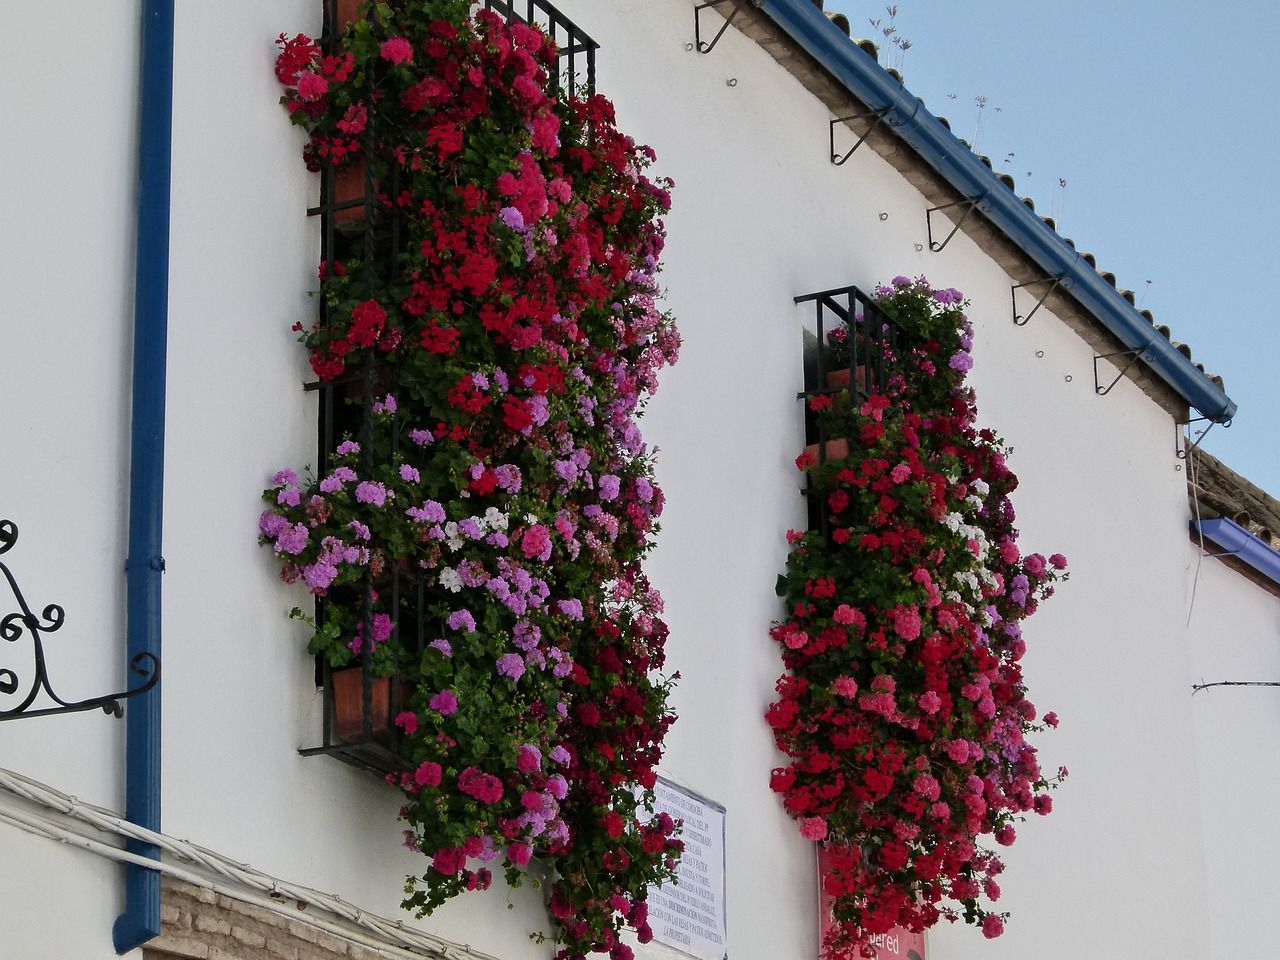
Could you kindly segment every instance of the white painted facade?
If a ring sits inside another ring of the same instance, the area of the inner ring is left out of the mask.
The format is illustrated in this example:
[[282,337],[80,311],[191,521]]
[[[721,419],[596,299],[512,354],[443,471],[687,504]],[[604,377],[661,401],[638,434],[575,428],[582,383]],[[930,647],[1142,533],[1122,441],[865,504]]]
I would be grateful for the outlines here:
[[[925,248],[925,198],[888,163],[866,147],[841,168],[827,162],[828,109],[756,43],[731,28],[709,56],[690,51],[694,17],[688,0],[562,0],[561,9],[599,42],[598,88],[616,102],[620,128],[658,150],[657,171],[676,180],[663,279],[685,343],[642,423],[669,503],[649,575],[667,599],[668,665],[682,674],[663,775],[727,807],[728,942],[731,960],[817,956],[815,855],[768,788],[769,769],[781,763],[762,715],[782,667],[767,628],[782,611],[773,586],[786,558],[785,530],[805,523],[794,458],[803,444],[799,391],[805,292],[923,274],[970,297],[980,421],[1008,439],[1021,485],[1014,498],[1025,548],[1067,555],[1072,577],[1027,625],[1030,698],[1063,721],[1040,745],[1044,766],[1071,768],[1052,815],[1022,825],[1000,886],[1013,917],[1001,939],[945,924],[929,934],[930,959],[1132,957],[1192,960],[1272,956],[1280,928],[1274,909],[1280,832],[1268,802],[1280,786],[1275,692],[1190,691],[1199,679],[1280,679],[1279,600],[1189,546],[1186,486],[1173,417],[1127,379],[1103,399],[1093,394],[1093,349],[1046,309],[1021,329],[1010,321],[1008,274],[963,232],[940,254]],[[299,160],[301,132],[288,126],[272,71],[276,34],[319,31],[315,0],[178,5],[177,17],[164,553],[163,832],[395,918],[405,875],[428,864],[400,847],[397,791],[340,762],[297,754],[320,740],[320,700],[303,630],[286,615],[306,595],[279,582],[271,555],[255,543],[261,491],[277,468],[314,459],[314,400],[299,387],[310,373],[289,326],[310,316],[319,233],[303,214],[318,188]],[[6,17],[13,36],[57,40],[15,45],[0,70],[8,101],[7,185],[0,190],[0,358],[0,516],[17,522],[22,537],[4,558],[33,606],[64,605],[68,622],[47,644],[51,682],[68,700],[101,695],[124,685],[124,609],[138,58],[137,11],[58,3],[17,5]],[[0,957],[109,960],[111,922],[123,906],[122,867],[0,821]],[[124,723],[85,713],[0,723],[0,765],[94,804],[123,809]],[[505,960],[549,956],[527,934],[544,926],[540,891],[496,889],[455,900],[420,926]],[[24,805],[0,793],[0,811]]]

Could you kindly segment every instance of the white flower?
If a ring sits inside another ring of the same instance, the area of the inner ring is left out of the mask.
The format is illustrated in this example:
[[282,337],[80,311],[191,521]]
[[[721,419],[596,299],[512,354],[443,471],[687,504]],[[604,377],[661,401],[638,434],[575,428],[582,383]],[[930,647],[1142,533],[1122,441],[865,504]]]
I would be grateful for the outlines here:
[[490,529],[504,531],[508,529],[508,516],[496,508],[491,506],[486,511],[482,522]]
[[442,587],[456,593],[461,591],[463,584],[459,573],[454,568],[446,567],[440,571],[438,578],[438,583]]
[[984,498],[988,495],[990,488],[986,482],[980,479],[976,479],[970,483],[970,488],[979,496]]
[[447,538],[446,544],[451,551],[457,551],[463,546],[465,541],[459,534],[459,524],[454,521],[450,521],[445,524],[444,530]]

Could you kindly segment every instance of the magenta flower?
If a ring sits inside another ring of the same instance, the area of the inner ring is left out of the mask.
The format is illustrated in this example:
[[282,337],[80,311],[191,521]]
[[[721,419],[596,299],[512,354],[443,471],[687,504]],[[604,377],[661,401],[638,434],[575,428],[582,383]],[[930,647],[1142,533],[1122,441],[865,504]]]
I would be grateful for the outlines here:
[[380,48],[380,56],[396,65],[411,62],[413,58],[413,49],[411,43],[403,37],[397,36],[387,39]]
[[458,709],[458,700],[455,694],[449,690],[443,690],[433,696],[429,702],[429,708],[436,711],[442,715],[450,715],[456,713]]
[[323,77],[311,72],[305,72],[298,77],[297,84],[298,98],[304,101],[314,101],[320,99],[328,90],[328,81]]

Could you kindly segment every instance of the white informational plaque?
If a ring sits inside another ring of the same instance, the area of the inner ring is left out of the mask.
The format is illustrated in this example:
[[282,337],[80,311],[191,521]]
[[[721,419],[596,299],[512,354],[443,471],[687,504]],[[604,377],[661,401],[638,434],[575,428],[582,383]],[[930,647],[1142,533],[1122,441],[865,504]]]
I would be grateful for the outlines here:
[[655,787],[655,812],[665,812],[684,823],[680,838],[684,843],[684,852],[678,868],[677,883],[650,887],[648,919],[656,941],[703,960],[727,960],[725,895],[726,885],[725,856],[725,808],[660,777]]

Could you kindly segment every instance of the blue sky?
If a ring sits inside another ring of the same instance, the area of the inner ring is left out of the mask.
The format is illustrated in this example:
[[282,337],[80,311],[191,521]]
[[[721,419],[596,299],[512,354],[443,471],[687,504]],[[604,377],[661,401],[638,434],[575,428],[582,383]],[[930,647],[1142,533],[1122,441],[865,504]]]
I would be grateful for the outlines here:
[[1240,410],[1230,429],[1214,426],[1203,446],[1267,491],[1280,497],[1280,389],[1276,387],[1280,350],[1280,222],[1280,184],[1270,179],[1280,164],[1280,3],[1239,0],[1212,5],[1184,2],[1076,0],[1069,4],[1006,0],[900,0],[893,25],[912,45],[904,52],[886,44],[878,32],[890,24],[885,4],[827,0],[826,9],[848,15],[855,35],[881,42],[881,64],[899,65],[909,90],[994,162],[996,169],[1016,177],[1018,194],[1034,200],[1038,214],[1056,216],[1060,230],[1137,296],[1210,373],[1220,374]]

